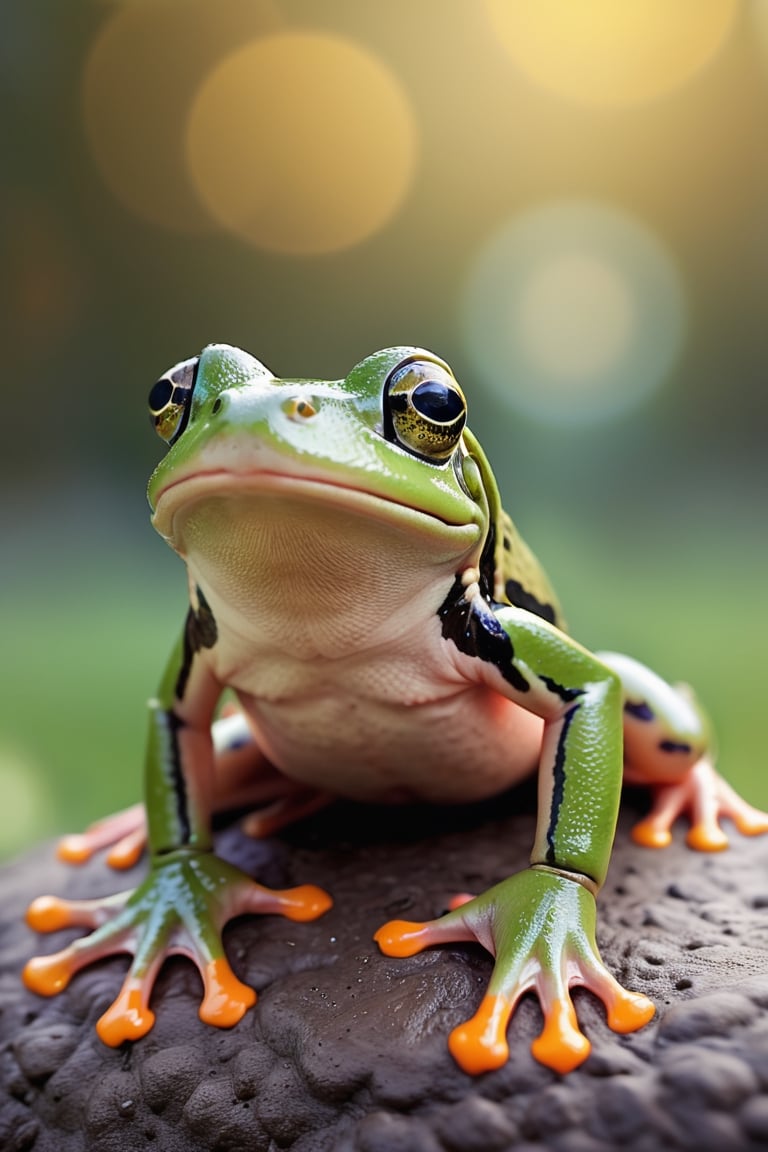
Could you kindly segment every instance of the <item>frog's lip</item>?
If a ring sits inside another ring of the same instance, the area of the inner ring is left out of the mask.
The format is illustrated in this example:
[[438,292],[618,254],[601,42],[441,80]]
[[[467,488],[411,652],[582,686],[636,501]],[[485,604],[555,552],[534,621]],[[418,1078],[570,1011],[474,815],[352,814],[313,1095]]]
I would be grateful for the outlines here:
[[475,543],[480,531],[479,525],[473,521],[451,521],[433,511],[400,501],[396,497],[345,484],[342,480],[327,475],[297,474],[261,469],[238,471],[222,468],[202,469],[180,477],[161,489],[155,498],[152,520],[157,532],[172,541],[174,520],[179,511],[212,496],[232,493],[294,496],[336,507],[345,512],[357,512],[382,522],[410,525],[422,532],[443,536],[452,535],[465,537],[465,544]]

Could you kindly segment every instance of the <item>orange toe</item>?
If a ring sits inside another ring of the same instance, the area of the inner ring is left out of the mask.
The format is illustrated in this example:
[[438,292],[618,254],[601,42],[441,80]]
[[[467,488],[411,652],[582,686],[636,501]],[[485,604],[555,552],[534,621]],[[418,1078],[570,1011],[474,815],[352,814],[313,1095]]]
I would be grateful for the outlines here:
[[227,961],[223,957],[209,963],[204,970],[205,995],[199,1009],[200,1019],[207,1023],[218,1027],[227,1028],[234,1026],[256,1001],[257,997],[253,989],[239,980],[232,971]]
[[36,899],[28,908],[26,914],[26,921],[29,927],[38,932],[44,933],[53,932],[69,926],[73,923],[72,917],[68,903],[53,896],[43,896]]
[[107,864],[112,868],[118,870],[126,870],[134,866],[141,856],[145,845],[145,838],[143,833],[135,838],[127,838],[116,845],[107,855]]
[[475,898],[473,894],[464,892],[453,894],[448,903],[449,910],[453,911],[471,902]]
[[385,955],[398,958],[405,958],[416,954],[429,944],[425,937],[427,927],[426,923],[395,920],[386,923],[377,930],[373,938]]
[[477,1075],[500,1068],[508,1061],[509,1053],[506,1032],[513,1005],[506,996],[489,994],[485,996],[473,1018],[452,1031],[448,1041],[449,1050],[463,1071],[470,1075]]
[[297,922],[307,922],[318,918],[332,907],[333,901],[330,895],[322,889],[314,885],[302,885],[276,894],[280,899],[279,912],[288,919]]
[[636,843],[649,848],[661,848],[669,846],[672,840],[672,836],[669,828],[660,827],[649,821],[643,821],[632,827],[631,836]]
[[734,811],[731,815],[734,822],[738,830],[744,835],[749,836],[753,836],[768,832],[768,815],[756,809],[749,809]]
[[64,837],[59,841],[56,852],[58,859],[66,863],[77,865],[88,861],[93,853],[87,838],[80,834],[73,834]]
[[535,1059],[546,1066],[561,1074],[567,1074],[583,1063],[591,1052],[591,1042],[579,1031],[575,1011],[570,1001],[559,1000],[546,1012],[544,1029],[531,1046],[531,1051]]
[[691,827],[686,836],[686,843],[693,849],[704,852],[710,852],[721,851],[728,847],[728,836],[717,826],[711,826],[699,824]]
[[49,957],[35,957],[29,960],[23,969],[22,978],[24,985],[30,990],[40,995],[48,997],[58,994],[67,986],[73,974],[72,965],[64,961],[57,954]]
[[103,1043],[110,1047],[118,1047],[125,1041],[136,1041],[149,1032],[156,1018],[145,1002],[143,990],[140,986],[131,986],[123,989],[118,997],[96,1024],[96,1030]]
[[608,1006],[607,1022],[612,1031],[622,1034],[634,1032],[649,1022],[655,1014],[655,1005],[646,997],[639,993],[633,993],[622,990],[622,994],[617,996]]

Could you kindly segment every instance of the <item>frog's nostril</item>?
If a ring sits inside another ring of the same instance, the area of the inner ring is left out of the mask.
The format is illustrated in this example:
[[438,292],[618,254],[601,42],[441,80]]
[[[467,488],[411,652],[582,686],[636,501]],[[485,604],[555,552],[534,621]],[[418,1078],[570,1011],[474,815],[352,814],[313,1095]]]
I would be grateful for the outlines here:
[[295,397],[285,402],[283,406],[285,412],[289,419],[300,421],[314,417],[317,413],[317,409],[313,403],[305,397]]

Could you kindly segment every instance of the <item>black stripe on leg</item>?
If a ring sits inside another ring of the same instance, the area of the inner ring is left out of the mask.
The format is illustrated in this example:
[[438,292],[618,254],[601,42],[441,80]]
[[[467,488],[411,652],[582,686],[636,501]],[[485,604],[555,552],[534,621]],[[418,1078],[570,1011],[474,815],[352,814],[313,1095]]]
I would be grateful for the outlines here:
[[547,845],[546,862],[551,865],[557,863],[555,840],[560,811],[563,802],[566,782],[566,772],[565,768],[567,740],[570,726],[580,706],[577,704],[564,715],[558,742],[553,769],[553,785],[549,824],[546,836]]

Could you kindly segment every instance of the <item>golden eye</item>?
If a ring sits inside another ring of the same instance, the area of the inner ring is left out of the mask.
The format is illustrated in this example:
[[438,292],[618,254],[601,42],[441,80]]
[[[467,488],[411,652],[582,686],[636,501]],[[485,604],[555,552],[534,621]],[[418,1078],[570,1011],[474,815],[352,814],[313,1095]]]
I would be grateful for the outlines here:
[[317,414],[317,410],[314,404],[305,397],[297,397],[286,401],[283,407],[289,419],[295,420],[300,422],[310,418]]
[[385,390],[385,435],[416,456],[439,463],[449,459],[460,440],[467,413],[466,400],[458,383],[447,368],[433,361],[414,360],[405,362],[390,375]]
[[199,357],[195,357],[177,365],[157,381],[151,389],[148,400],[150,417],[159,436],[170,445],[180,436],[188,420]]

